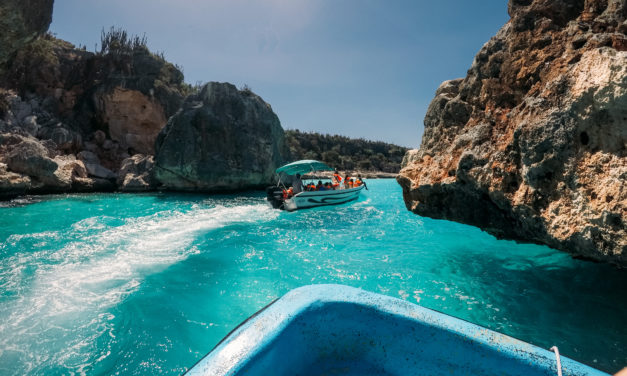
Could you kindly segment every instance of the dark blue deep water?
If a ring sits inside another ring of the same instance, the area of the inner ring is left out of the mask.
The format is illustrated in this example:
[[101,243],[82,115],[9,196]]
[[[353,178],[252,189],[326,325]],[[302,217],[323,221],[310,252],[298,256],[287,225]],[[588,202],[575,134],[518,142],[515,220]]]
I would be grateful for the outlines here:
[[569,255],[543,246],[501,241],[471,226],[419,217],[405,210],[399,186],[392,180],[368,181],[370,189],[354,204],[289,213],[270,210],[261,193],[227,196],[164,194],[99,194],[50,196],[6,203],[0,209],[0,374],[95,374],[179,374],[196,362],[238,323],[290,289],[307,284],[341,283],[404,299],[507,334],[546,348],[556,344],[564,355],[613,373],[627,364],[627,273],[606,265],[572,259]]

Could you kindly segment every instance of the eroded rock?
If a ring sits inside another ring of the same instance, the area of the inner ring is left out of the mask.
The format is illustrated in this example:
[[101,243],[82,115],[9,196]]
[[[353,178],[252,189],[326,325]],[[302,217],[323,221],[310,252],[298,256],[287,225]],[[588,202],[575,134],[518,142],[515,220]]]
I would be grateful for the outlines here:
[[112,92],[104,94],[98,102],[103,115],[104,122],[108,124],[111,139],[116,141],[126,150],[146,154],[154,154],[154,144],[158,134],[165,125],[167,121],[164,110],[161,104],[138,91],[117,87]]
[[8,154],[6,158],[6,164],[11,171],[39,178],[41,180],[51,180],[54,173],[59,166],[49,156],[49,152],[45,147],[35,140],[23,138],[21,142],[13,147]]
[[240,190],[262,187],[272,183],[274,170],[282,164],[287,153],[284,141],[284,134],[278,118],[267,103],[249,90],[239,90],[231,84],[211,82],[205,85],[199,94],[188,98],[181,111],[172,117],[157,139],[155,162],[155,178],[167,189],[198,191]]
[[425,132],[420,150],[411,154],[398,178],[408,208],[417,214],[475,225],[499,237],[541,243],[584,257],[627,266],[627,64],[627,53],[622,43],[627,9],[624,1],[509,0],[509,11],[512,18],[477,54],[466,78],[442,83],[425,116]]
[[71,188],[73,183],[78,179],[88,178],[88,174],[85,166],[82,161],[76,159],[74,155],[64,155],[55,157],[53,160],[58,166],[57,170],[54,173],[60,183],[60,186],[69,189]]
[[[100,53],[94,53],[57,38],[46,31],[52,15],[52,0],[33,0],[21,1],[7,0],[0,4],[0,120],[0,163],[5,163],[0,192],[42,193],[77,190],[82,191],[114,190],[118,171],[124,160],[137,153],[153,154],[155,139],[169,117],[179,109],[189,88],[184,82],[182,72],[158,54],[151,53],[145,45],[117,46]],[[151,175],[139,171],[146,164],[138,162],[137,173],[121,186],[137,189],[146,185],[152,189]]]

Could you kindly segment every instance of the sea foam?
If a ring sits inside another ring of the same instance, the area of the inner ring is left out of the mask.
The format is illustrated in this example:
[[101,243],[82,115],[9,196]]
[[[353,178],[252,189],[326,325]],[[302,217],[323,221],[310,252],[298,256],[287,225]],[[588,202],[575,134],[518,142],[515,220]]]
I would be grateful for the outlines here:
[[[201,233],[235,224],[269,220],[279,215],[263,204],[207,207],[199,204],[187,212],[167,210],[143,217],[127,219],[121,226],[108,226],[109,217],[92,217],[74,223],[63,236],[66,240],[75,238],[58,251],[50,248],[19,253],[0,260],[0,285],[3,291],[14,291],[12,297],[3,296],[0,314],[0,370],[6,367],[11,359],[19,359],[23,366],[20,371],[28,372],[42,363],[74,364],[73,372],[84,373],[88,353],[80,350],[105,332],[113,336],[110,322],[114,319],[106,311],[140,287],[144,278],[182,260],[199,251],[192,243]],[[56,239],[60,235],[55,233],[10,236],[7,241],[14,246],[21,242],[36,239]],[[28,348],[35,336],[50,344],[38,343],[38,348],[50,348],[47,354],[35,354]],[[66,332],[75,331],[78,326],[83,334],[80,338],[65,336]]]

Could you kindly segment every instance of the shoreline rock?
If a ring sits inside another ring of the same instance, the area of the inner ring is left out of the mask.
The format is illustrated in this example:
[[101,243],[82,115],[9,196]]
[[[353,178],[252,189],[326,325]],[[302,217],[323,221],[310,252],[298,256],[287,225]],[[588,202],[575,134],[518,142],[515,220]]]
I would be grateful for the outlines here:
[[188,98],[180,111],[169,119],[168,123],[157,138],[155,160],[155,177],[164,189],[185,191],[212,192],[261,188],[272,184],[275,169],[282,165],[288,154],[280,121],[269,105],[249,90],[238,90],[233,84],[210,82],[203,87],[199,94]]
[[438,89],[425,117],[425,131],[420,149],[408,152],[398,179],[408,209],[420,215],[474,225],[498,237],[543,244],[578,256],[627,267],[627,30],[627,5],[620,1],[585,0],[566,5],[562,0],[542,0],[524,1],[510,0],[508,8],[511,19],[478,53],[465,78],[444,82]]

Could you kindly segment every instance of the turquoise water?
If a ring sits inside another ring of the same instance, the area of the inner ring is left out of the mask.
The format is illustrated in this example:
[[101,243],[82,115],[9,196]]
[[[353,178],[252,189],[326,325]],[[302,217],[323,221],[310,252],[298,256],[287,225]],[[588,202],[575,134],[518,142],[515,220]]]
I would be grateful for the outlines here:
[[418,217],[405,210],[398,185],[392,180],[368,181],[370,188],[357,203],[290,213],[270,210],[260,192],[237,197],[170,194],[98,194],[57,196],[7,203],[0,210],[0,374],[138,374],[180,374],[204,355],[237,324],[290,289],[307,284],[341,283],[396,297],[450,314],[547,348],[556,344],[563,354],[609,372],[627,365],[627,273],[609,266],[577,260],[550,248],[498,240],[470,226]]

